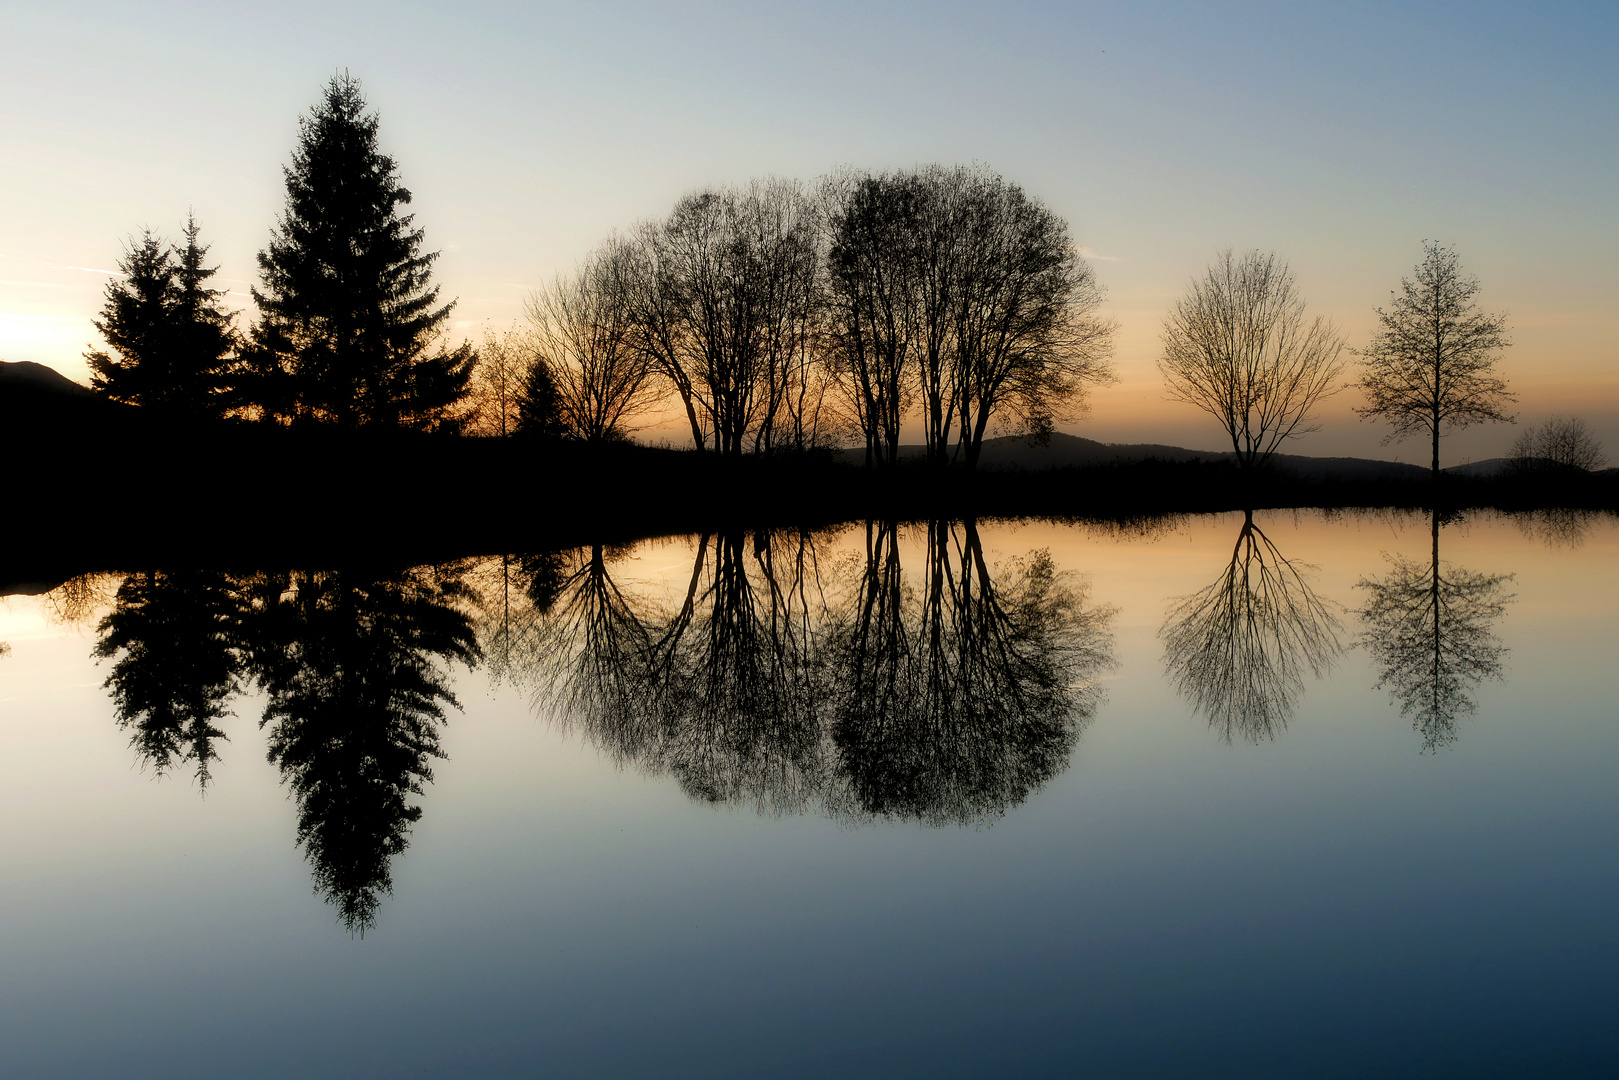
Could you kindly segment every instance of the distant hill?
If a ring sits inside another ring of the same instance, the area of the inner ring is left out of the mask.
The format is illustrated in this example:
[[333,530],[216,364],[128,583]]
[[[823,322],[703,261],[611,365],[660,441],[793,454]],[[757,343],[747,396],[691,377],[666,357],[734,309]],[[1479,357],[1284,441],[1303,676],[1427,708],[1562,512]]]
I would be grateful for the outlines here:
[[0,394],[10,394],[15,392],[52,394],[73,397],[93,397],[95,393],[91,389],[69,379],[47,366],[30,361],[12,362],[0,360]]
[[[1011,436],[985,440],[981,460],[982,467],[1031,471],[1151,460],[1172,461],[1229,461],[1231,452],[1197,450],[1161,444],[1110,444],[1062,433],[1053,433],[1044,445],[1034,445],[1025,437]],[[1279,453],[1273,459],[1278,466],[1305,479],[1417,479],[1427,474],[1428,470],[1412,464],[1348,457],[1315,457]],[[921,458],[925,450],[920,444],[900,447],[901,459],[914,460]],[[863,450],[841,450],[840,458],[855,464],[863,459]]]
[[125,436],[142,428],[145,419],[135,407],[113,403],[46,366],[35,362],[0,362],[0,439],[24,452],[38,448],[44,439],[59,450],[64,439],[81,441],[88,436]]

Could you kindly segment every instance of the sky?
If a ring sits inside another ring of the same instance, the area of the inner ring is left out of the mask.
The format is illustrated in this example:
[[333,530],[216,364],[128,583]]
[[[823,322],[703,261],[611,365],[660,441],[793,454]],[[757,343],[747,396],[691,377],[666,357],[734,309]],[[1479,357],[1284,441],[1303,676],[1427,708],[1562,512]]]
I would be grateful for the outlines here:
[[[336,71],[359,77],[424,230],[460,337],[513,326],[529,293],[577,263],[609,232],[667,212],[683,192],[773,174],[809,181],[837,167],[902,168],[921,163],[986,163],[1064,216],[1107,290],[1106,313],[1117,320],[1116,383],[1092,394],[1089,415],[1063,429],[1106,441],[1155,441],[1218,449],[1219,429],[1195,408],[1167,400],[1155,365],[1164,311],[1222,247],[1273,249],[1290,263],[1306,300],[1358,347],[1429,239],[1455,247],[1487,310],[1508,312],[1513,344],[1500,369],[1519,396],[1520,424],[1565,412],[1584,416],[1619,461],[1619,63],[1619,4],[1090,4],[1020,3],[142,4],[2,4],[0,26],[0,359],[39,361],[83,382],[106,282],[131,234],[148,227],[173,239],[194,210],[231,304],[248,309],[256,259],[284,202],[282,175],[304,114]],[[1427,461],[1422,445],[1380,446],[1383,429],[1355,418],[1352,390],[1322,408],[1320,429],[1289,449]],[[1517,430],[1496,424],[1447,439],[1446,464],[1503,454]]]

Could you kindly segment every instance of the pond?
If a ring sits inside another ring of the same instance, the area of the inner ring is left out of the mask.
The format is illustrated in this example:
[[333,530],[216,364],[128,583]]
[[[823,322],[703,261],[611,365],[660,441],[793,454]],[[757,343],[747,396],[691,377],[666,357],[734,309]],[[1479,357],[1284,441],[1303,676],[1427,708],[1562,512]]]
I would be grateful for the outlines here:
[[1261,511],[1132,522],[855,523],[825,530],[680,537],[411,567],[132,569],[8,587],[0,608],[0,1073],[19,1076],[983,1076],[1607,1075],[1614,1068],[1619,882],[1619,520],[1571,512],[1513,516]]

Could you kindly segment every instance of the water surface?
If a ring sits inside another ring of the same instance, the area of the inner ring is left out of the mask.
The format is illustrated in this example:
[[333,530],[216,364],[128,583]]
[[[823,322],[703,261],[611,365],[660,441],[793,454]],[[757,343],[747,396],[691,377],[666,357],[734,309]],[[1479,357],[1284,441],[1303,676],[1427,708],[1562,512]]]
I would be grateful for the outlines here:
[[155,569],[91,575],[0,604],[0,855],[0,1072],[32,1076],[375,1075],[906,1075],[1608,1075],[1619,1059],[1611,1022],[1619,963],[1614,641],[1619,640],[1619,528],[1611,518],[1351,516],[1259,512],[1143,524],[961,523],[701,537],[418,567]]

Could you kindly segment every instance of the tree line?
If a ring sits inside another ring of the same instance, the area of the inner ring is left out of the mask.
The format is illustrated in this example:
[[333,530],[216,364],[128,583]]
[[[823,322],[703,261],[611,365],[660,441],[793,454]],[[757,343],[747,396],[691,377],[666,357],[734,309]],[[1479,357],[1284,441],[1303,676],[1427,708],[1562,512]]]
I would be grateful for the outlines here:
[[526,331],[486,335],[483,350],[448,344],[444,330],[454,306],[431,280],[437,253],[427,251],[395,162],[378,148],[378,122],[353,78],[336,76],[300,126],[299,141],[284,175],[287,205],[259,259],[253,324],[241,332],[217,289],[194,220],[177,248],[146,231],[127,249],[96,325],[111,349],[89,353],[94,388],[108,397],[191,419],[234,417],[267,423],[543,434],[595,443],[624,440],[650,411],[683,412],[696,448],[726,456],[812,449],[861,435],[873,462],[896,459],[900,424],[914,410],[924,420],[930,459],[974,462],[985,437],[1002,425],[1043,430],[1080,406],[1086,386],[1107,378],[1112,325],[1097,314],[1103,293],[1060,216],[986,167],[932,167],[881,175],[850,171],[810,186],[774,179],[692,193],[666,217],[611,236],[576,269],[530,297]]
[[[1115,324],[1101,313],[1104,291],[1060,215],[987,167],[930,165],[884,173],[847,169],[809,185],[775,178],[685,195],[668,214],[611,234],[577,266],[528,298],[525,327],[453,347],[445,333],[455,301],[442,298],[395,162],[378,147],[378,118],[348,75],[334,77],[306,117],[285,178],[287,205],[258,261],[255,319],[243,332],[215,288],[194,218],[178,247],[145,231],[128,246],[95,326],[111,348],[87,353],[94,388],[110,398],[189,418],[235,417],[269,424],[395,427],[492,435],[535,434],[596,444],[626,440],[649,418],[684,417],[694,449],[731,457],[859,443],[869,467],[897,463],[902,429],[920,427],[928,463],[976,465],[985,439],[999,433],[1045,434],[1083,411],[1087,389],[1109,381]],[[1429,242],[1423,260],[1383,310],[1354,382],[1344,383],[1351,351],[1330,321],[1308,315],[1292,271],[1275,253],[1224,251],[1166,314],[1159,365],[1169,397],[1202,408],[1219,422],[1241,467],[1260,467],[1286,442],[1314,430],[1319,403],[1351,385],[1365,397],[1359,415],[1391,425],[1387,442],[1419,434],[1430,442],[1437,477],[1441,431],[1510,418],[1513,396],[1494,369],[1508,343],[1505,317],[1478,308],[1479,281],[1462,274],[1455,251]],[[1513,449],[1519,466],[1588,469],[1602,458],[1588,432],[1562,418]]]

